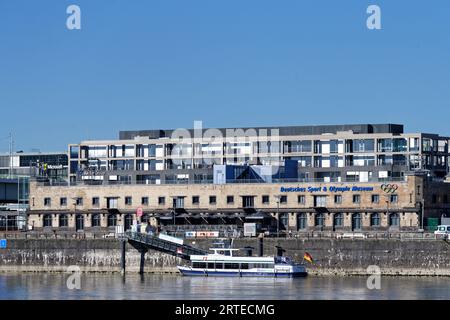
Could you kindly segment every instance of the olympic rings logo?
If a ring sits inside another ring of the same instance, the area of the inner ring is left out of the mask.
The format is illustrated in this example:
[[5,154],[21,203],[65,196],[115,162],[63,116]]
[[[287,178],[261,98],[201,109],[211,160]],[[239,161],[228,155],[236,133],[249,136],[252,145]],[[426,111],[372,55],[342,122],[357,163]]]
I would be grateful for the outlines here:
[[398,185],[396,184],[384,184],[380,186],[382,187],[381,188],[384,192],[389,193],[393,193],[398,189]]

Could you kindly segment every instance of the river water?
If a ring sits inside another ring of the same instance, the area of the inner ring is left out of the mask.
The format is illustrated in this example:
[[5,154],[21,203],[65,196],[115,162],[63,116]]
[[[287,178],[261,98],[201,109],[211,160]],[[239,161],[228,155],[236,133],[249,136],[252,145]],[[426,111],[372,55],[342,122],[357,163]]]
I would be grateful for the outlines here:
[[[58,299],[127,299],[131,300],[140,299],[187,300],[202,299],[244,300],[257,299],[298,299],[302,300],[315,299],[417,299],[450,299],[450,277],[381,277],[381,288],[372,290],[367,288],[367,277],[320,277],[310,276],[306,278],[291,279],[257,278],[230,278],[184,277],[176,275],[147,275],[141,276],[133,274],[128,275],[124,278],[119,274],[82,274],[80,280],[81,289],[69,289],[67,285],[69,274],[59,274],[25,273],[21,274],[5,273],[0,275],[0,299],[43,299],[47,300]],[[76,284],[76,280],[70,283]]]

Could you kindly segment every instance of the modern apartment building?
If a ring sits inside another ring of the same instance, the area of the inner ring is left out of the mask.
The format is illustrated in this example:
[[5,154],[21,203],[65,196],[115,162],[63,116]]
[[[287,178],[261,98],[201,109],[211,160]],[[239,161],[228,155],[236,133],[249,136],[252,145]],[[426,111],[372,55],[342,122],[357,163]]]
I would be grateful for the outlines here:
[[403,133],[403,125],[385,124],[314,126],[270,128],[208,129],[194,125],[194,129],[135,131],[120,132],[119,140],[99,141],[85,141],[75,145],[69,145],[69,167],[70,185],[59,184],[48,181],[33,181],[30,186],[30,201],[29,222],[35,230],[50,230],[94,232],[98,230],[113,231],[115,226],[122,225],[128,230],[136,220],[147,221],[168,231],[241,229],[244,222],[255,222],[267,229],[300,232],[315,230],[328,231],[398,231],[417,230],[426,225],[426,219],[450,215],[450,184],[444,180],[449,171],[449,138],[427,133]]
[[425,173],[434,178],[443,179],[449,172],[449,138],[435,134],[419,133],[404,133],[403,125],[391,124],[365,124],[363,125],[332,125],[261,128],[217,129],[196,128],[187,130],[159,130],[125,131],[120,132],[118,140],[100,141],[84,141],[79,144],[69,146],[70,180],[96,184],[126,183],[149,184],[192,183],[213,183],[214,165],[259,165],[282,166],[285,160],[297,161],[297,181],[319,181],[326,182],[353,181],[362,182],[398,179],[415,172]]

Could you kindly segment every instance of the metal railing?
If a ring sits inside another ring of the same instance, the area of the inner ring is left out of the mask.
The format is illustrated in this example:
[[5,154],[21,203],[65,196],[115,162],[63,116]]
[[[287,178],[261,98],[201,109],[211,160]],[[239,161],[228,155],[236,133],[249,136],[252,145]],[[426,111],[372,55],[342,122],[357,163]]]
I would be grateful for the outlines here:
[[[144,181],[111,181],[107,180],[99,181],[78,181],[80,180],[69,182],[65,181],[49,182],[50,181],[42,182],[37,182],[37,186],[58,186],[62,187],[75,186],[93,186],[100,187],[104,186],[127,185],[173,185],[214,184],[214,180],[190,180],[185,179],[181,180],[164,180],[161,184],[151,183]],[[360,184],[369,183],[406,182],[406,177],[392,178],[371,178],[366,181],[360,181],[356,179],[340,179],[336,178],[324,179],[303,179],[299,178],[291,179],[272,179],[270,182],[266,182],[260,179],[240,179],[234,180],[230,179],[226,180],[226,184],[272,184],[295,183],[356,183]]]
[[140,244],[150,248],[154,250],[160,251],[174,255],[188,260],[191,255],[203,255],[207,253],[207,251],[202,249],[196,248],[188,245],[175,243],[170,241],[164,240],[152,235],[130,231],[126,231],[125,235],[128,240],[134,241]]
[[[439,235],[428,232],[360,232],[356,231],[352,232],[322,231],[313,231],[305,232],[297,231],[293,232],[285,231],[280,231],[279,237],[287,239],[340,239],[347,240],[353,238],[349,235],[354,234],[353,239],[387,239],[407,241],[423,240],[430,241],[437,241],[450,240],[448,235]],[[74,231],[68,232],[44,232],[30,231],[26,232],[16,231],[0,231],[0,239],[88,239],[116,239],[121,236],[112,231],[86,232],[78,232]],[[232,238],[243,238],[242,230],[235,229],[233,230],[220,231],[219,237]],[[141,242],[148,238],[161,240],[143,233],[135,233],[134,239]],[[185,232],[190,230],[167,230],[168,234],[182,238],[185,236]],[[276,237],[277,233],[271,233],[269,237]],[[130,234],[129,230],[124,234]],[[204,230],[207,231],[216,231],[214,230]],[[365,237],[358,237],[361,235]]]

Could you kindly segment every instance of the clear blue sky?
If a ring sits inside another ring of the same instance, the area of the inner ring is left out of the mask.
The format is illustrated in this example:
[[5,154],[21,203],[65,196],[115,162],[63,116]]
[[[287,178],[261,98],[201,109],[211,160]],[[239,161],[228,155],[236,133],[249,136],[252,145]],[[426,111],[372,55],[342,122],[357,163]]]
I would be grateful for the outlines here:
[[[8,151],[7,134],[13,131],[17,150],[29,151],[32,147],[47,151],[66,150],[68,144],[83,140],[117,138],[119,130],[192,127],[194,120],[203,120],[205,127],[267,126],[348,123],[405,123],[407,132],[420,131],[450,135],[450,2],[446,0],[420,1],[302,0],[121,0],[0,0],[0,151]],[[378,4],[382,11],[382,31],[371,31],[366,28],[366,9],[369,4]],[[82,13],[82,31],[66,30],[66,9],[69,4],[80,5]]]

